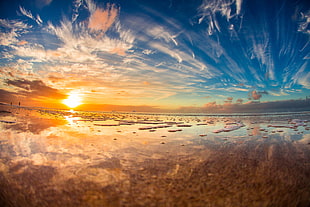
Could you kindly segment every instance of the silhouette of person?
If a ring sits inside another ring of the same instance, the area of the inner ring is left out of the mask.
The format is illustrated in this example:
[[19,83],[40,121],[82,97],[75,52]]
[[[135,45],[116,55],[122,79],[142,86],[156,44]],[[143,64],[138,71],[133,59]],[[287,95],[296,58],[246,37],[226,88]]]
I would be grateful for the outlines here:
[[20,102],[18,103],[19,105],[20,107]]

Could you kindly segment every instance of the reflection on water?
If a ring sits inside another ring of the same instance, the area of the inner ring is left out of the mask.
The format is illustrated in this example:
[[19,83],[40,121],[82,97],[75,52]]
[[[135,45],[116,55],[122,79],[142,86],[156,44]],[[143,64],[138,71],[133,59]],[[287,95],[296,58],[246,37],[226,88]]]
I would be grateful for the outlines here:
[[309,113],[254,116],[237,115],[233,116],[217,116],[125,113],[101,113],[12,108],[8,106],[1,106],[0,119],[0,189],[1,206],[310,206],[310,148]]

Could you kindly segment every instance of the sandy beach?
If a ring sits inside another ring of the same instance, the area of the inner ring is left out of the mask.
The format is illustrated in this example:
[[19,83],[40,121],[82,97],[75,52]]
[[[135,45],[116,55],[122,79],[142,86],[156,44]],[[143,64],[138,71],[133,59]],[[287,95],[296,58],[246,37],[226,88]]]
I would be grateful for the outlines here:
[[296,206],[305,207],[310,205],[310,113],[285,113],[257,115],[240,114],[228,115],[121,113],[71,111],[23,108],[15,106],[1,105],[0,120],[0,190],[1,206],[240,206]]

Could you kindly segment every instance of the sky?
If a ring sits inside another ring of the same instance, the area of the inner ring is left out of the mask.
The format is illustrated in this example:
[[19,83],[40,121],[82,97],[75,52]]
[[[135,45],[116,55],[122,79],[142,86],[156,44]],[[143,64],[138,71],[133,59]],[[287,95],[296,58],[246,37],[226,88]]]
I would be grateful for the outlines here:
[[310,110],[306,97],[310,97],[310,2],[306,0],[139,0],[98,1],[91,0],[13,0],[0,2],[0,102],[45,107],[65,108],[64,100],[71,96],[78,97],[82,104],[76,108],[87,110],[164,111],[183,112],[232,112],[278,110]]

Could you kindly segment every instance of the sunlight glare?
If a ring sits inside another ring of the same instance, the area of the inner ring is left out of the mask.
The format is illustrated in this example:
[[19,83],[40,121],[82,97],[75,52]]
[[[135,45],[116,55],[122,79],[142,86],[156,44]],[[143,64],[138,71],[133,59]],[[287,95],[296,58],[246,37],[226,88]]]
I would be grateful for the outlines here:
[[71,108],[74,108],[82,104],[82,100],[79,94],[75,93],[70,93],[72,94],[69,94],[68,98],[64,100],[63,101],[64,104]]

